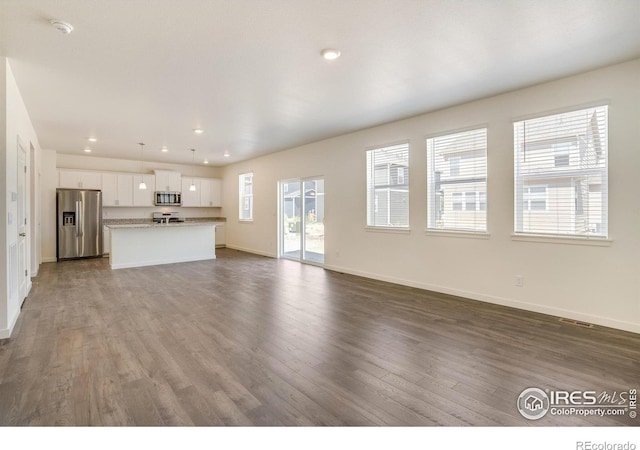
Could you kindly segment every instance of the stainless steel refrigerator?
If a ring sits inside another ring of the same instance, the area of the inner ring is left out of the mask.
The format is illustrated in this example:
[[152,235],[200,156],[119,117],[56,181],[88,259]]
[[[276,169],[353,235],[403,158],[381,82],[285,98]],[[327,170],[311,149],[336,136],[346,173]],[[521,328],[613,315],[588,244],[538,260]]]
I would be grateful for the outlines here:
[[57,189],[57,260],[103,256],[102,212],[102,191],[95,190]]

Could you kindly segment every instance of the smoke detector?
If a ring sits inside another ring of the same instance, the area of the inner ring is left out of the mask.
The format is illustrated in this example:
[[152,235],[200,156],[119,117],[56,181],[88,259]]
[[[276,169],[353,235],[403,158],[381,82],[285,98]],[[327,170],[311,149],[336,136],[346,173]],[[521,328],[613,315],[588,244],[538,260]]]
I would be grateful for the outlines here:
[[52,26],[53,26],[63,34],[67,35],[71,33],[73,30],[73,26],[70,24],[66,22],[58,20],[51,20],[50,22]]

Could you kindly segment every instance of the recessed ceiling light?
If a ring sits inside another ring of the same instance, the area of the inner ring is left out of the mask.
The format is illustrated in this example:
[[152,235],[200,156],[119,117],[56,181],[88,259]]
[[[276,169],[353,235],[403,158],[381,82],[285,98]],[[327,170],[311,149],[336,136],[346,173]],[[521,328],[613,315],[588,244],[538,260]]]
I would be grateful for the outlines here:
[[194,133],[199,134],[205,133],[204,132],[204,130],[200,128],[197,128],[193,129]]
[[227,150],[225,150],[224,153],[224,157],[229,157],[230,155],[229,151]]
[[72,25],[66,22],[53,19],[55,20],[50,20],[51,25],[53,26],[63,34],[66,35],[70,34],[73,30],[74,29]]
[[97,142],[97,138],[93,137],[89,137],[88,140],[89,142],[93,142],[93,143]]
[[328,60],[333,60],[337,59],[340,55],[342,53],[338,50],[334,49],[323,49],[321,53],[324,58]]
[[92,151],[90,148],[86,148],[85,147],[84,152],[89,153]]
[[167,152],[169,151],[167,147],[165,146],[164,145],[161,149],[161,151],[166,153]]

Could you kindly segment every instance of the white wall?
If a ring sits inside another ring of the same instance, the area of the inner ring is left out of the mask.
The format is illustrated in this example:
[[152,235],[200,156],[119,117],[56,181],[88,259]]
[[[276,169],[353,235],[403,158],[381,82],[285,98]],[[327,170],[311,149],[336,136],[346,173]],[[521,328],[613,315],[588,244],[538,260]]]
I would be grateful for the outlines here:
[[[311,144],[232,165],[224,169],[224,206],[227,216],[226,234],[227,246],[271,256],[277,255],[277,181],[294,177],[325,176],[325,208],[326,268],[544,313],[582,320],[640,333],[640,206],[637,201],[637,182],[640,178],[640,59],[613,66]],[[609,229],[612,242],[609,246],[577,245],[555,242],[522,242],[513,239],[513,121],[517,118],[591,104],[599,101],[609,101]],[[426,135],[479,125],[488,125],[488,216],[489,240],[426,234]],[[365,148],[409,139],[410,143],[410,233],[366,232],[366,191]],[[254,171],[254,223],[238,222],[238,174]],[[524,287],[515,287],[515,275],[524,276]]]
[[8,301],[8,249],[7,240],[9,231],[7,224],[7,215],[10,203],[10,190],[7,182],[8,160],[8,152],[6,128],[7,128],[6,87],[7,72],[8,68],[6,57],[0,57],[0,145],[2,145],[2,157],[0,157],[0,184],[4,189],[4,196],[0,198],[0,252],[5,256],[0,258],[0,338],[6,338],[9,334],[7,315]]
[[[41,195],[42,208],[43,212],[41,249],[43,262],[51,262],[56,261],[56,224],[55,195],[58,181],[57,168],[141,173],[141,161],[127,160],[91,156],[62,154],[54,151],[43,151],[41,180],[42,184]],[[154,211],[178,211],[185,217],[223,217],[222,208],[159,207],[104,207],[103,212],[103,219],[128,219],[137,218],[150,219]],[[223,172],[220,168],[208,166],[180,165],[162,163],[146,162],[144,166],[144,171],[150,173],[155,169],[161,169],[178,171],[185,176],[220,178]]]
[[[1,104],[6,106],[6,117],[2,121],[6,133],[3,140],[5,147],[5,158],[1,158],[5,164],[2,171],[3,178],[0,182],[6,189],[2,207],[2,211],[0,251],[5,255],[0,271],[2,282],[2,290],[0,294],[0,338],[8,337],[20,312],[21,299],[18,299],[17,291],[14,295],[9,295],[9,278],[10,269],[8,261],[10,247],[17,242],[17,202],[11,199],[12,192],[17,192],[17,141],[19,137],[24,147],[28,150],[32,144],[38,155],[40,148],[37,137],[8,61],[4,57],[0,70],[3,74],[1,88],[5,96]],[[26,210],[28,223],[39,218],[31,217],[30,208]],[[29,250],[27,250],[27,268],[31,267]],[[29,228],[27,232],[27,242],[33,239]],[[30,198],[30,183],[26,183],[27,195]],[[30,161],[27,155],[28,172],[30,169]],[[9,224],[9,214],[12,219]]]
[[40,238],[41,242],[41,262],[50,262],[56,260],[56,191],[58,180],[56,168],[56,152],[51,150],[41,150],[41,157],[40,197],[41,210],[41,234]]

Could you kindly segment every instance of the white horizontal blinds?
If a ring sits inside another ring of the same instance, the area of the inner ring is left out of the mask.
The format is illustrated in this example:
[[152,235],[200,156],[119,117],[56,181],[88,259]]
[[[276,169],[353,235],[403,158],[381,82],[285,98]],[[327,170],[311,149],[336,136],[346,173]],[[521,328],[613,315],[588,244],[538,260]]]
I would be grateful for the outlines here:
[[608,237],[607,214],[608,209],[607,166],[607,105],[516,122],[514,124],[515,170],[515,232],[586,237]]
[[253,173],[247,173],[239,175],[239,220],[252,220],[253,216]]
[[444,135],[427,139],[428,194],[427,198],[428,218],[427,223],[428,229],[482,232],[487,231],[487,128],[473,130]]
[[409,227],[409,147],[408,142],[367,151],[367,225],[377,227]]

